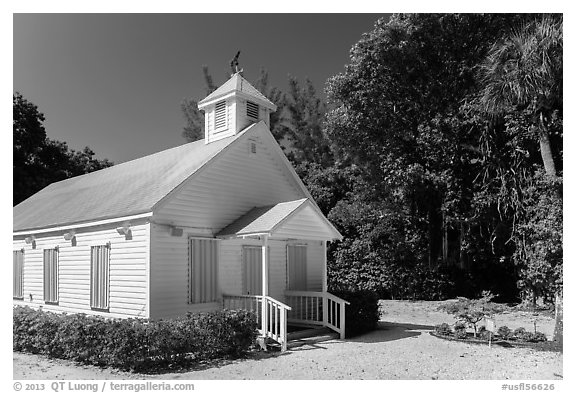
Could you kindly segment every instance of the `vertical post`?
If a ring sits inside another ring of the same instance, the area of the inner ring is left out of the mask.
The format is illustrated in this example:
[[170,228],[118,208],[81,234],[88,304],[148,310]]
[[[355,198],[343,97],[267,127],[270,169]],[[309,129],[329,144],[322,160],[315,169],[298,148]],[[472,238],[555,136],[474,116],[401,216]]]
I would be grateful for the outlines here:
[[280,311],[280,327],[282,342],[281,344],[282,346],[281,350],[286,352],[287,348],[287,330],[286,317],[287,311],[286,309],[282,307]]
[[262,296],[263,294],[262,303],[262,326],[263,334],[266,335],[267,327],[268,327],[267,320],[267,313],[268,305],[267,307],[268,285],[268,262],[267,258],[268,236],[263,234],[262,251]]
[[323,275],[322,280],[323,278],[322,285],[322,292],[327,292],[327,241],[322,241],[323,247]]
[[340,307],[341,307],[340,318],[341,318],[340,323],[340,339],[344,339],[345,337],[345,312],[346,304],[342,302],[343,303],[339,303]]
[[328,302],[326,297],[327,289],[327,241],[323,241],[323,265],[322,288],[322,321],[324,326],[327,326],[328,320]]

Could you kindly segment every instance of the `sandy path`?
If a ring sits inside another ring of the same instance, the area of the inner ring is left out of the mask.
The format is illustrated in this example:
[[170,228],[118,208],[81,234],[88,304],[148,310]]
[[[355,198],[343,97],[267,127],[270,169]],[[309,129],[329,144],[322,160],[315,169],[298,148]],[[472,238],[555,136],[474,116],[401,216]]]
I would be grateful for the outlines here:
[[[433,302],[409,302],[387,301],[382,303],[386,311],[377,331],[346,341],[335,340],[298,348],[288,352],[271,354],[259,353],[249,358],[220,364],[214,367],[181,373],[171,373],[159,375],[141,375],[126,373],[86,366],[77,366],[67,361],[49,360],[40,356],[14,353],[14,379],[182,379],[186,380],[219,379],[538,379],[560,379],[563,375],[562,353],[540,352],[528,349],[491,347],[458,343],[438,339],[427,334],[433,325],[442,322],[452,322],[451,316],[435,311],[437,304]],[[553,329],[553,322],[550,318],[528,315],[501,316],[499,325],[506,324],[512,328],[523,325],[528,328],[533,319],[537,321],[538,329],[550,335]]]

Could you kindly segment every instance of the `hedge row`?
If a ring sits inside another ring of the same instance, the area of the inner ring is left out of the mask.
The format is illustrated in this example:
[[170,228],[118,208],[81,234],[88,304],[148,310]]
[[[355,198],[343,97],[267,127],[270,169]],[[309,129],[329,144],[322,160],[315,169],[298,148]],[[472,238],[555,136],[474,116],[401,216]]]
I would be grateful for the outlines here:
[[346,338],[350,338],[376,329],[378,325],[379,315],[378,297],[375,292],[366,290],[353,290],[331,289],[330,292],[337,296],[351,303],[346,306],[345,322]]
[[110,319],[82,314],[67,315],[35,310],[29,307],[15,307],[13,314],[13,350],[41,354],[52,357],[77,361],[81,363],[141,372],[146,371],[176,368],[206,360],[234,357],[244,355],[255,342],[257,325],[255,314],[243,310],[233,311],[226,310],[207,313],[191,313],[184,317],[170,320],[150,321],[143,319]]

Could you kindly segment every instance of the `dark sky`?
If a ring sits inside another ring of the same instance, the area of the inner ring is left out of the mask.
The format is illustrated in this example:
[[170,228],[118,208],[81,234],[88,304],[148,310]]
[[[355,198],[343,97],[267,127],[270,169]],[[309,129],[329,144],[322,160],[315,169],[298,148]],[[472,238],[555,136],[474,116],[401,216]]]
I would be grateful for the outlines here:
[[372,30],[375,20],[387,14],[14,14],[13,68],[13,89],[38,106],[46,116],[45,126],[49,138],[65,141],[75,150],[89,145],[100,158],[107,158],[117,163],[133,159],[184,143],[181,133],[184,121],[179,105],[184,97],[200,99],[206,95],[201,66],[207,65],[218,85],[224,82],[229,70],[229,60],[241,49],[240,64],[248,80],[254,83],[262,67],[268,70],[271,84],[286,89],[288,73],[301,80],[308,76],[321,92],[327,78],[343,71],[352,45],[360,39],[362,33]]

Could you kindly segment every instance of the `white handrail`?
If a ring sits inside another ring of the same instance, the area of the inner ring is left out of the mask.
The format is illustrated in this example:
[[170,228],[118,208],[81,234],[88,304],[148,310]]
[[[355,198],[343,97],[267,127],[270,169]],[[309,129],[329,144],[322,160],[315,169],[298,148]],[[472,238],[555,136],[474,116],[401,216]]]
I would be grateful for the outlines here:
[[[290,319],[292,322],[311,324],[317,324],[325,326],[339,333],[342,340],[345,336],[345,307],[351,303],[328,292],[304,291],[285,291],[285,295],[289,303],[291,302],[294,307],[294,311]],[[320,301],[322,305],[320,314]]]
[[[269,296],[257,295],[223,295],[223,304],[225,307],[227,301],[231,303],[236,300],[243,301],[244,308],[246,308],[246,301],[251,302],[256,302],[257,322],[261,324],[259,331],[262,336],[271,338],[277,341],[282,347],[283,352],[287,349],[287,312],[293,309],[291,307]],[[257,310],[260,303],[261,309]]]

